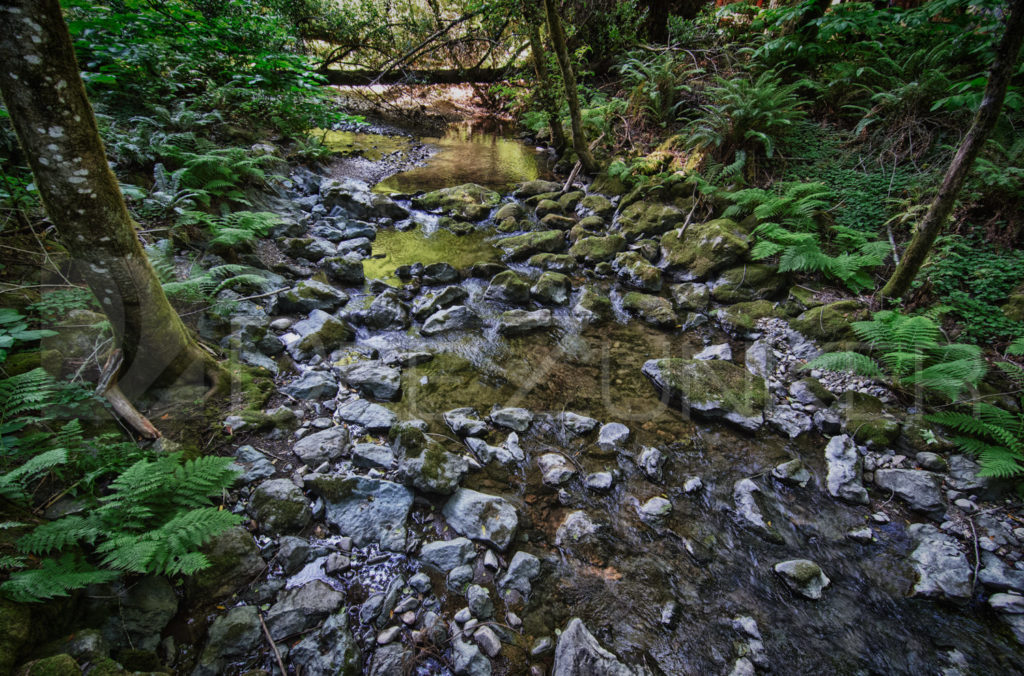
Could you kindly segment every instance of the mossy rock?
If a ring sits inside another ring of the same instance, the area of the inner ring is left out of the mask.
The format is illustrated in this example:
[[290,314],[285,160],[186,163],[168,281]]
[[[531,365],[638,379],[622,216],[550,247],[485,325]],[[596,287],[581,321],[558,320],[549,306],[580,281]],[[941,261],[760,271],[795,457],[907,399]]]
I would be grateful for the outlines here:
[[631,241],[643,238],[661,235],[680,225],[685,219],[686,213],[674,205],[642,200],[633,203],[621,211],[618,220],[619,230],[621,234]]
[[79,676],[83,673],[82,669],[70,655],[63,654],[32,661],[21,667],[17,672],[17,676]]
[[567,254],[542,253],[533,256],[527,261],[528,265],[539,268],[543,270],[549,270],[557,272],[570,272],[576,268],[576,262],[574,258]]
[[585,213],[590,214],[588,217],[598,217],[603,221],[613,216],[615,211],[615,205],[606,197],[599,194],[588,194],[579,203]]
[[445,229],[459,236],[467,235],[473,232],[476,228],[473,222],[461,219],[445,216],[438,219],[438,227]]
[[608,296],[590,285],[582,290],[579,300],[573,309],[573,315],[582,322],[592,324],[598,324],[611,320],[614,315],[612,303]]
[[330,317],[325,320],[319,329],[306,335],[296,346],[297,351],[303,352],[322,351],[328,353],[339,348],[344,344],[352,340],[355,334],[352,328],[344,321],[335,317]]
[[452,217],[465,221],[476,222],[487,218],[493,208],[499,205],[501,201],[501,194],[477,184],[470,183],[429,192],[413,199],[412,203],[416,208],[432,211],[438,211]]
[[546,229],[554,229],[566,231],[570,230],[577,222],[575,218],[552,213],[541,218],[539,222],[542,227]]
[[593,181],[590,186],[591,193],[599,193],[603,195],[614,196],[624,195],[629,189],[627,185],[618,177],[613,177],[602,171]]
[[848,391],[839,397],[838,405],[846,431],[858,444],[870,444],[878,449],[890,446],[900,436],[902,425],[898,419],[886,409],[882,401],[875,397],[862,392]]
[[666,272],[673,274],[682,281],[693,281],[706,279],[717,270],[731,266],[746,255],[749,249],[749,235],[734,221],[727,219],[718,219],[702,224],[691,224],[680,239],[676,231],[666,232],[661,239],[661,246]]
[[494,214],[494,221],[499,222],[510,219],[515,220],[523,219],[526,215],[526,211],[520,203],[516,202],[509,202],[502,205]]
[[755,337],[760,333],[756,326],[757,320],[767,317],[781,317],[784,312],[775,304],[766,300],[754,301],[739,303],[720,309],[717,315],[719,322],[726,331],[735,336],[743,338],[750,338]]
[[669,300],[658,296],[636,292],[629,292],[622,297],[623,307],[626,311],[647,323],[660,328],[672,328],[678,325],[678,318]]
[[32,627],[31,622],[31,613],[29,607],[0,597],[0,674],[7,674],[11,673],[18,655],[22,648],[28,641]]
[[567,244],[564,231],[558,230],[544,230],[537,232],[533,232],[517,235],[500,240],[497,244],[506,251],[505,259],[514,261],[523,260],[538,253],[559,253],[566,250]]
[[484,296],[486,300],[503,302],[518,305],[528,303],[530,294],[530,285],[515,272],[511,270],[507,270],[494,276],[486,290]]
[[579,190],[575,190],[564,194],[557,200],[564,213],[570,213],[574,211],[584,198],[586,196],[584,192]]
[[762,264],[747,264],[725,270],[712,285],[713,289],[711,295],[718,302],[728,304],[773,298],[779,294],[787,284],[786,276],[778,274],[777,266]]
[[102,658],[93,662],[93,666],[89,671],[89,676],[124,676],[129,673],[117,662],[110,658]]
[[590,263],[607,262],[613,259],[615,255],[624,249],[626,245],[626,239],[620,235],[610,235],[602,237],[583,237],[576,241],[570,249],[570,253],[578,260],[582,260]]
[[662,287],[662,271],[649,263],[640,253],[633,251],[628,251],[617,254],[613,266],[621,280],[627,285],[635,289],[650,292],[659,292]]
[[796,318],[790,321],[791,327],[807,337],[824,342],[853,341],[855,337],[850,324],[855,321],[860,321],[868,319],[870,314],[864,304],[856,300],[843,300],[810,309],[802,313]]
[[537,218],[541,219],[550,214],[563,215],[564,211],[562,206],[557,201],[550,199],[543,199],[537,205],[535,210]]
[[701,283],[688,282],[669,286],[669,291],[676,308],[680,312],[704,312],[708,309],[710,302],[710,291],[708,285]]
[[747,369],[723,360],[695,360],[671,358],[647,361],[642,370],[660,392],[669,396],[671,400],[682,404],[684,410],[712,420],[725,420],[747,431],[755,431],[763,425],[764,419],[763,413],[768,402],[768,391],[763,379],[750,373]]
[[568,277],[560,273],[552,271],[544,271],[531,289],[531,295],[541,303],[557,305],[563,305],[567,303],[572,289],[571,283]]
[[529,198],[538,195],[561,191],[562,183],[538,179],[525,182],[519,185],[514,192],[514,196],[523,199]]
[[264,570],[265,566],[258,547],[252,535],[242,527],[234,527],[216,536],[200,549],[211,565],[188,578],[187,585],[189,596],[198,601],[223,598],[237,591],[246,585]]
[[543,202],[548,201],[557,203],[557,201],[562,195],[560,186],[559,189],[555,191],[547,193],[543,193],[529,197],[524,200],[524,204],[535,209]]
[[787,296],[787,302],[800,310],[793,314],[799,314],[804,311],[825,304],[820,293],[820,289],[804,284],[794,284],[789,288]]

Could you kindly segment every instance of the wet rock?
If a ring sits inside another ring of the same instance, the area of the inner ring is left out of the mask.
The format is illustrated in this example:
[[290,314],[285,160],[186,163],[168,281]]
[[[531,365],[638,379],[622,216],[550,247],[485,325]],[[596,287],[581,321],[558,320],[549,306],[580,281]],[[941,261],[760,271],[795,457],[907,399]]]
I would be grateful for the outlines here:
[[369,432],[384,432],[390,429],[397,421],[397,415],[381,405],[372,403],[363,399],[353,397],[346,401],[340,402],[335,411],[335,417],[340,420],[358,425],[364,428]]
[[469,407],[464,407],[450,410],[444,413],[443,417],[447,425],[454,433],[460,437],[481,437],[485,435],[487,431],[487,426],[484,422],[480,420],[476,409]]
[[253,606],[242,606],[229,609],[227,613],[216,618],[209,629],[207,643],[191,676],[216,676],[223,673],[228,663],[245,659],[258,648],[263,639],[257,608]]
[[451,284],[459,280],[459,273],[450,263],[441,262],[426,265],[423,269],[420,279],[424,285],[434,285]]
[[799,457],[776,466],[772,471],[772,476],[784,483],[801,487],[805,487],[812,477],[809,471],[804,466]]
[[710,300],[710,289],[705,283],[685,283],[669,285],[669,291],[677,311],[682,312],[704,312],[708,309]]
[[627,251],[618,254],[615,258],[612,266],[621,281],[628,286],[646,292],[659,292],[662,287],[662,274],[660,270],[651,264],[637,252]]
[[734,484],[733,497],[737,515],[744,524],[769,542],[782,543],[783,539],[776,529],[768,524],[754,495],[760,492],[760,488],[750,478],[744,478]]
[[525,432],[529,427],[533,419],[533,414],[528,409],[513,407],[507,407],[493,410],[489,417],[492,423],[499,426],[511,429],[517,432]]
[[685,220],[686,212],[671,204],[651,202],[643,200],[630,204],[620,212],[617,223],[621,234],[631,241],[652,236],[661,235],[674,228]]
[[401,389],[400,370],[396,368],[387,366],[378,360],[368,362],[359,362],[338,367],[338,372],[342,382],[357,389],[362,395],[382,400],[395,400],[399,398]]
[[483,220],[489,216],[492,209],[501,202],[501,196],[496,192],[476,184],[469,183],[461,185],[429,192],[413,199],[412,203],[415,208],[438,212],[467,221],[474,222]]
[[508,261],[521,261],[539,254],[558,254],[566,251],[568,245],[565,234],[561,229],[549,229],[516,235],[499,240],[497,244],[505,251],[504,259]]
[[606,197],[597,193],[592,193],[582,198],[579,205],[583,212],[597,216],[603,219],[608,219],[614,214],[615,208],[614,204]]
[[759,319],[782,316],[783,312],[776,304],[765,300],[742,302],[718,310],[717,316],[718,322],[726,332],[735,337],[747,339],[756,339],[764,332],[758,327]]
[[639,466],[649,479],[656,482],[660,482],[662,478],[663,469],[665,461],[665,456],[659,449],[651,447],[644,447],[641,452],[638,462]]
[[925,470],[936,472],[944,472],[948,467],[946,460],[941,456],[935,453],[926,451],[922,451],[915,454],[915,462]]
[[645,673],[647,670],[631,669],[618,660],[615,655],[603,648],[587,629],[579,618],[572,618],[559,637],[556,646],[552,676],[633,676]]
[[559,193],[564,185],[558,182],[536,179],[521,183],[513,193],[514,196],[521,199],[525,199],[539,195],[550,193]]
[[468,606],[473,616],[479,619],[486,619],[492,617],[494,610],[494,605],[489,592],[486,588],[479,585],[471,585],[467,590],[466,594]]
[[467,307],[461,304],[438,311],[426,319],[420,331],[425,336],[431,336],[455,330],[467,330],[479,327],[481,323],[480,317]]
[[855,321],[861,321],[869,318],[870,313],[866,306],[859,301],[851,300],[845,300],[813,308],[804,312],[796,318],[790,321],[792,328],[804,335],[815,340],[825,343],[839,341],[848,341],[856,339],[850,324]]
[[821,407],[830,405],[835,399],[835,395],[824,387],[817,379],[808,377],[794,382],[789,386],[788,390],[791,396],[799,403],[805,406],[810,406]]
[[561,412],[555,416],[555,423],[563,430],[572,436],[583,436],[593,431],[599,424],[598,420],[571,412]]
[[466,565],[477,556],[473,543],[465,537],[460,537],[452,540],[431,542],[423,545],[419,557],[421,561],[443,572],[447,572],[461,565]]
[[339,242],[336,248],[336,252],[343,257],[351,253],[355,253],[364,256],[369,256],[372,250],[372,243],[370,239],[365,237],[359,237]]
[[150,575],[134,581],[127,589],[121,582],[114,583],[112,593],[104,595],[114,601],[114,606],[103,613],[104,621],[100,629],[105,640],[114,648],[124,648],[131,647],[138,650],[151,651],[156,649],[160,641],[161,633],[178,611],[178,599],[173,588],[165,577]]
[[771,346],[765,341],[759,339],[755,341],[747,347],[744,360],[747,370],[751,373],[763,379],[770,379],[775,373],[777,365],[777,359]]
[[288,479],[272,479],[259,485],[254,492],[250,507],[250,512],[262,531],[272,534],[280,534],[300,531],[308,525],[313,517],[307,500],[300,489]]
[[345,286],[359,286],[365,282],[365,276],[362,259],[358,254],[348,254],[341,256],[332,256],[321,261],[321,265],[328,279],[333,282]]
[[449,573],[446,579],[446,585],[449,590],[459,593],[463,593],[467,586],[472,582],[474,575],[473,567],[470,565],[460,565],[452,569]]
[[779,574],[792,591],[809,599],[816,600],[821,598],[823,589],[829,585],[830,581],[817,563],[804,559],[796,559],[778,563],[774,567],[775,572]]
[[367,309],[350,314],[353,321],[360,323],[370,328],[386,330],[406,329],[410,324],[409,308],[402,300],[397,291],[391,290],[385,290],[375,298]]
[[300,570],[307,560],[310,551],[310,547],[308,541],[302,538],[291,536],[285,536],[280,538],[278,550],[274,557],[274,561],[281,566],[282,572],[286,576],[291,575]]
[[394,465],[395,461],[395,457],[391,449],[386,446],[369,443],[360,443],[354,445],[352,449],[352,462],[354,466],[365,468],[380,468],[386,470],[391,469]]
[[511,503],[497,496],[489,495],[461,487],[444,506],[443,514],[449,524],[455,531],[472,539],[481,541],[492,545],[500,551],[504,551],[515,534],[518,524],[517,512]]
[[673,328],[679,323],[670,301],[662,297],[636,292],[629,292],[622,297],[623,309],[630,314],[639,318],[645,322],[659,328]]
[[934,473],[921,470],[897,469],[877,469],[874,474],[874,481],[877,486],[893,493],[906,503],[912,510],[924,513],[936,518],[941,517],[945,510],[942,492],[942,476]]
[[827,490],[830,495],[854,504],[869,504],[869,498],[866,490],[861,483],[861,470],[862,462],[853,439],[846,435],[839,435],[831,439],[825,449],[825,459],[828,470],[826,481]]
[[507,202],[500,207],[494,214],[494,222],[499,223],[508,220],[518,221],[526,215],[526,211],[520,203],[516,202]]
[[591,264],[610,261],[621,251],[626,247],[626,239],[620,235],[604,236],[582,237],[575,242],[570,249],[569,253],[578,260]]
[[465,442],[477,459],[484,465],[495,462],[503,466],[509,466],[523,461],[526,457],[518,444],[516,434],[512,433],[507,441],[500,446],[493,446],[478,438],[472,437],[466,438]]
[[258,451],[253,446],[243,445],[236,450],[235,456],[244,473],[238,480],[240,484],[247,485],[261,481],[274,475],[276,471],[273,464],[268,460],[266,456]]
[[927,598],[942,599],[960,603],[966,603],[971,598],[971,586],[972,568],[953,537],[942,532],[930,524],[913,524],[907,529],[909,534],[918,544],[910,556],[910,561],[918,577],[910,595]]
[[543,483],[549,486],[558,487],[568,483],[576,474],[576,470],[566,459],[561,453],[546,453],[537,458],[537,462],[542,474],[542,479]]
[[422,321],[441,310],[463,303],[468,297],[468,292],[460,286],[448,286],[436,292],[427,292],[415,301],[412,308],[412,313],[415,318]]
[[662,255],[666,272],[673,275],[681,281],[692,281],[706,279],[717,270],[730,266],[746,254],[749,248],[747,233],[736,222],[726,219],[718,219],[702,224],[691,224],[680,239],[677,231],[670,231],[664,234],[661,239]]
[[865,393],[849,390],[839,397],[838,405],[845,429],[858,444],[868,444],[878,447],[888,447],[900,436],[901,426],[899,420],[886,409],[884,404],[877,398]]
[[493,277],[483,296],[486,300],[517,305],[523,305],[529,301],[530,293],[530,285],[521,278],[514,271],[506,270]]
[[399,473],[406,484],[425,492],[447,495],[454,492],[468,471],[468,463],[464,457],[447,451],[441,443],[423,436],[423,443],[418,448],[408,447],[401,453],[395,448],[399,463]]
[[403,643],[399,642],[380,647],[375,650],[369,664],[368,676],[392,676],[405,673],[406,668],[411,664],[415,656],[412,648],[407,646]]
[[498,655],[501,649],[501,643],[499,638],[490,627],[485,626],[476,630],[473,635],[474,639],[484,653],[492,658]]
[[502,313],[498,319],[497,330],[501,335],[510,336],[524,335],[539,330],[552,327],[554,323],[553,316],[550,310],[545,309],[530,311],[516,309]]
[[712,287],[711,296],[720,303],[731,304],[772,298],[778,296],[788,283],[786,276],[778,274],[777,266],[762,264],[746,264],[723,271],[719,277],[708,286]]
[[598,324],[610,320],[613,316],[613,310],[611,302],[607,295],[602,293],[594,288],[589,286],[583,288],[578,301],[572,311],[575,318],[585,324]]
[[311,354],[328,354],[353,338],[354,333],[349,325],[340,319],[320,310],[314,310],[307,318],[294,324],[287,344],[287,348],[292,357],[301,361]]
[[774,428],[791,439],[794,439],[803,434],[810,432],[814,426],[812,417],[803,411],[789,405],[777,405],[770,407],[766,415],[766,421]]
[[562,273],[566,273],[571,272],[576,269],[577,265],[574,258],[567,254],[562,254],[542,253],[530,257],[527,262],[529,266],[551,271]]
[[491,662],[481,652],[478,646],[464,640],[460,634],[453,639],[452,646],[455,676],[490,676],[492,672]]
[[343,535],[351,537],[354,545],[360,547],[379,542],[384,549],[404,551],[405,523],[413,501],[413,494],[402,485],[388,481],[353,475],[343,476],[314,475],[307,480],[315,493],[325,500],[325,520]]
[[597,444],[601,450],[609,452],[617,451],[623,449],[630,436],[630,431],[628,427],[620,423],[612,422],[602,426],[599,432]]
[[764,423],[764,411],[768,398],[764,382],[760,377],[749,374],[746,370],[729,362],[690,360],[670,358],[646,361],[641,370],[661,393],[682,404],[684,408],[705,418],[725,420],[746,431],[756,431]]
[[987,587],[1002,591],[1013,591],[1019,593],[1024,593],[1024,571],[1008,566],[995,554],[985,551],[980,551],[983,566],[978,575],[978,580]]
[[259,549],[250,533],[243,528],[236,526],[214,537],[211,541],[200,549],[210,563],[210,567],[199,571],[188,579],[189,596],[195,598],[217,598],[226,597],[246,584],[264,569],[265,565]]
[[349,443],[349,432],[344,426],[336,426],[307,436],[296,443],[292,449],[304,464],[314,469],[324,462],[335,462],[341,458]]
[[555,305],[563,305],[568,302],[571,286],[569,278],[557,272],[544,271],[531,289],[531,295],[541,303]]
[[342,180],[326,180],[321,183],[320,192],[324,206],[329,210],[335,207],[339,207],[355,218],[370,220],[384,218],[390,218],[398,221],[408,218],[409,212],[386,196],[371,192],[370,187],[367,183],[354,179],[349,178]]
[[315,310],[333,312],[347,303],[349,298],[345,293],[321,282],[313,280],[305,280],[298,283],[293,289],[283,292],[277,296],[275,308],[276,312],[282,314],[307,314]]
[[614,482],[614,476],[610,472],[602,471],[588,474],[585,480],[585,484],[588,489],[599,492],[609,491],[612,487]]
[[598,532],[598,526],[594,523],[586,512],[582,510],[577,510],[568,514],[556,532],[555,545],[561,547],[586,542]]
[[331,255],[335,252],[335,248],[330,242],[320,239],[309,237],[302,238],[285,238],[281,244],[284,251],[290,256],[296,258],[302,258],[314,262],[318,261],[327,256]]
[[318,624],[341,607],[345,599],[345,595],[335,590],[323,581],[315,580],[304,585],[284,591],[267,613],[265,620],[272,637],[277,641],[293,636]]
[[532,581],[540,575],[540,561],[536,556],[519,550],[513,557],[504,576],[498,580],[498,588],[504,594],[513,590],[518,592],[524,598],[529,598],[532,588]]
[[731,361],[733,357],[731,347],[727,342],[715,345],[709,346],[694,355],[692,359],[701,360],[716,360]]
[[660,496],[655,496],[646,501],[638,510],[641,519],[645,521],[657,521],[666,517],[672,512],[672,503],[667,499]]

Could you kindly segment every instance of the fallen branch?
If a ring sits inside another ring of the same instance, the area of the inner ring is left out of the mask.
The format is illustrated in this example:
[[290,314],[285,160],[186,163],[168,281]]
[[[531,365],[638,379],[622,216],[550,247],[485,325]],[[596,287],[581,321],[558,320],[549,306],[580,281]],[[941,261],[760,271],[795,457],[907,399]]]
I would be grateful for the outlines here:
[[258,616],[263,632],[273,652],[282,675],[282,676],[286,676],[287,674],[281,655],[277,647],[270,634],[261,612],[258,612]]

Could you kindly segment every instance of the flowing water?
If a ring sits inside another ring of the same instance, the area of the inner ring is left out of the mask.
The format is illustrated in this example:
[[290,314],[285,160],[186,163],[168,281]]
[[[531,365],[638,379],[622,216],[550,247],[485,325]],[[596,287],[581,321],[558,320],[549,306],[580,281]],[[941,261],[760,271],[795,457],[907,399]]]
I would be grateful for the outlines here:
[[[979,598],[967,609],[906,597],[915,578],[905,558],[911,549],[903,522],[874,527],[876,542],[861,545],[847,538],[847,531],[867,524],[871,509],[840,503],[824,494],[823,438],[814,433],[792,442],[770,431],[748,436],[725,426],[691,421],[662,401],[639,369],[651,358],[687,356],[727,337],[712,330],[667,333],[627,319],[620,311],[611,325],[583,328],[566,308],[555,310],[556,327],[521,338],[504,339],[492,326],[499,309],[482,299],[486,281],[466,280],[471,305],[493,328],[451,337],[424,338],[417,332],[361,332],[358,348],[427,350],[436,354],[432,361],[403,370],[403,399],[389,406],[402,418],[422,418],[438,434],[450,436],[440,414],[455,407],[472,406],[485,416],[494,405],[524,407],[537,414],[570,411],[628,425],[633,433],[627,454],[604,454],[590,440],[569,440],[557,424],[537,425],[520,439],[529,463],[509,474],[491,470],[470,474],[464,485],[504,496],[521,505],[519,547],[538,554],[546,562],[529,603],[520,611],[525,636],[554,636],[570,617],[580,616],[604,646],[632,662],[645,662],[667,674],[727,673],[737,655],[738,636],[729,621],[744,614],[756,618],[772,665],[793,674],[939,674],[959,649],[976,674],[1022,673],[1020,649]],[[546,174],[539,153],[512,140],[460,130],[431,141],[441,148],[427,164],[385,180],[377,190],[405,194],[470,182],[500,187]],[[402,284],[393,274],[398,265],[446,261],[457,267],[499,259],[489,229],[460,236],[436,228],[430,215],[418,214],[419,227],[403,232],[382,228],[366,266],[367,277]],[[616,485],[606,494],[586,490],[577,480],[563,497],[543,484],[532,458],[551,449],[567,454],[583,473],[613,471]],[[766,515],[785,539],[774,545],[742,527],[733,516],[733,484],[746,476],[754,479],[767,495]],[[821,601],[795,598],[771,570],[776,562],[803,557],[818,562],[832,581]],[[595,542],[556,548],[554,532],[569,512],[582,508],[601,527]],[[815,477],[806,489],[783,486],[767,475],[775,465],[799,456]],[[662,483],[650,482],[634,462],[642,446],[659,446],[669,456]],[[525,674],[530,663],[528,645],[507,647],[494,663],[498,673]],[[656,494],[670,498],[672,514],[658,527],[639,520],[637,507]],[[423,533],[442,534],[437,503],[421,517]],[[667,625],[660,620],[668,602],[678,603],[675,620]],[[690,477],[699,477],[704,488],[688,494],[681,488]],[[732,341],[736,361],[742,363],[744,342]],[[462,606],[461,596],[445,600],[451,610]],[[539,273],[520,266],[520,273],[534,277]]]

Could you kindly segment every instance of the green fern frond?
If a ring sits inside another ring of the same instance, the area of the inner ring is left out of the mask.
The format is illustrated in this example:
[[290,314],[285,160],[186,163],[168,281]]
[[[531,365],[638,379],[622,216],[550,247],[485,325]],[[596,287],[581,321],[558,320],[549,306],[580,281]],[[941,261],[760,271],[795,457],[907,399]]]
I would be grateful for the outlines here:
[[67,597],[72,590],[83,588],[90,585],[106,583],[119,576],[116,571],[100,570],[80,561],[68,553],[59,559],[44,559],[38,569],[25,570],[14,572],[9,579],[0,586],[0,590],[9,598],[20,603],[31,603],[43,601],[58,597]]
[[881,377],[883,372],[872,358],[864,354],[853,352],[832,352],[823,354],[806,364],[803,368],[810,369],[817,369],[833,371],[844,371],[871,378]]

